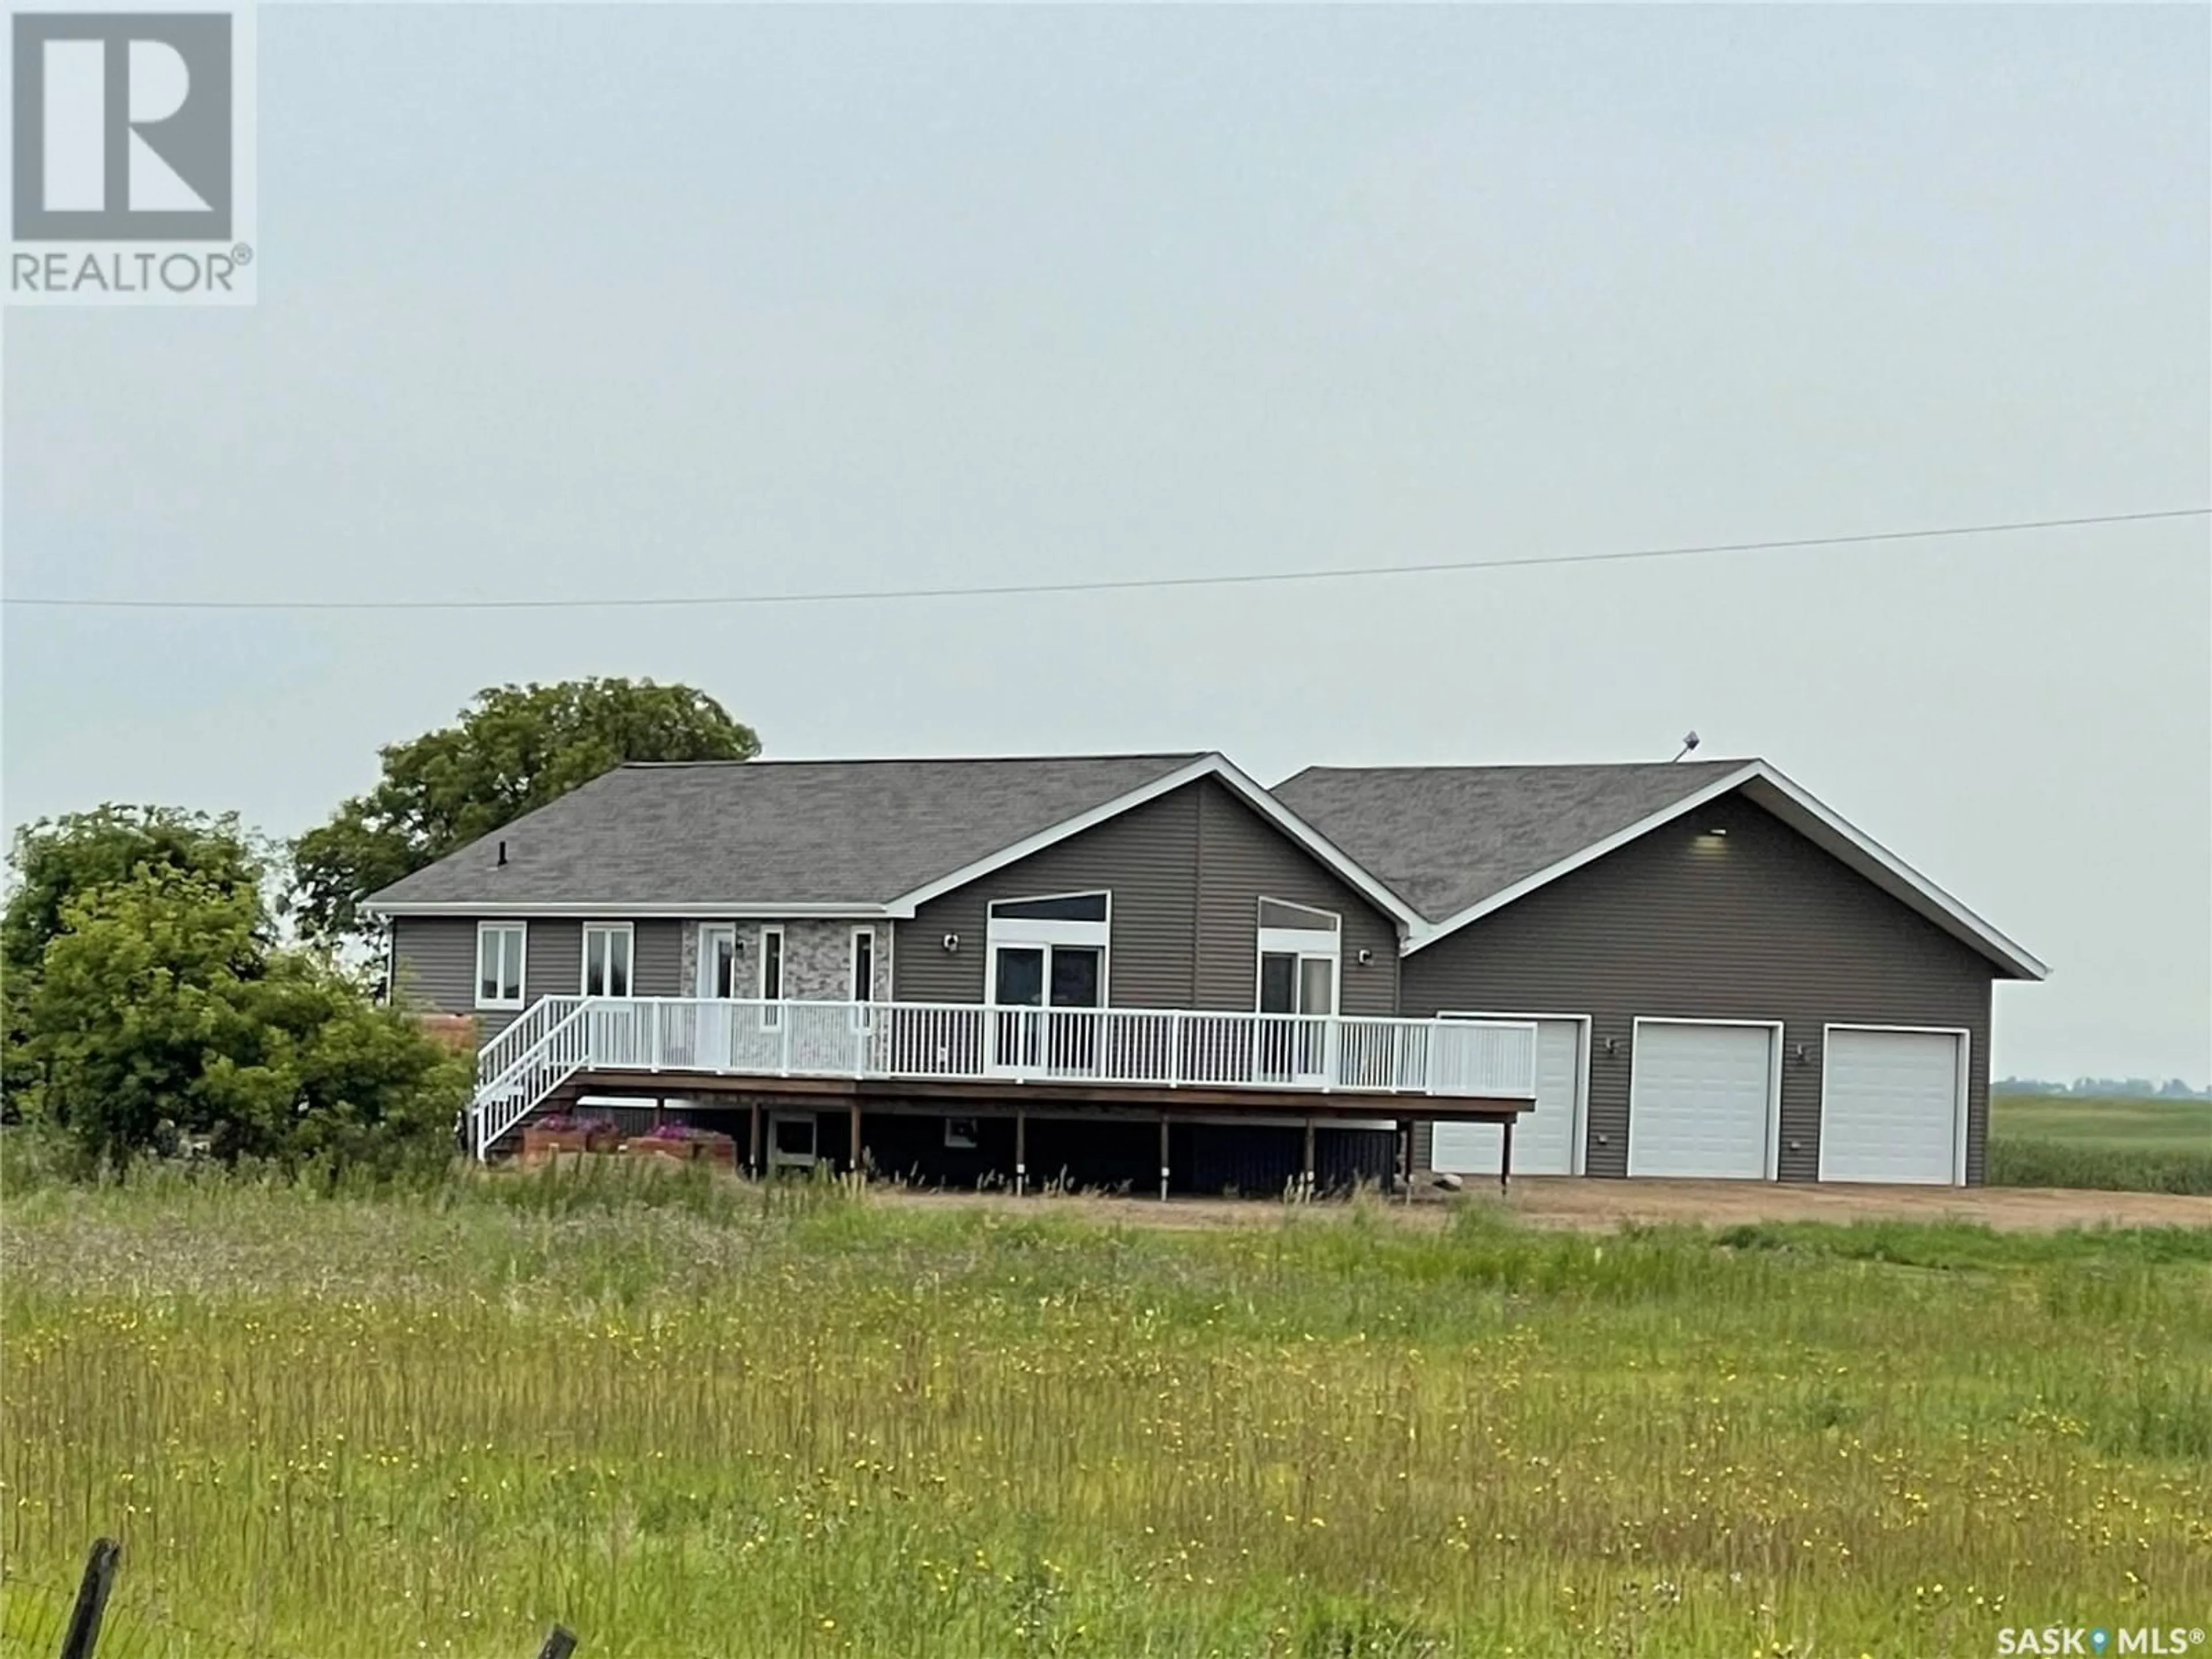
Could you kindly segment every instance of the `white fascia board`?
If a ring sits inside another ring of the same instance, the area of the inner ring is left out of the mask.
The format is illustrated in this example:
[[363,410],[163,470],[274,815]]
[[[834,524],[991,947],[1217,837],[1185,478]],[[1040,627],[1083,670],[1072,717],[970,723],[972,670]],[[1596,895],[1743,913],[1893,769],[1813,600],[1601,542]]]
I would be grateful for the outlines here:
[[716,901],[655,902],[619,901],[502,902],[495,896],[465,901],[404,902],[362,905],[362,914],[376,920],[415,916],[471,916],[491,919],[515,919],[579,917],[598,919],[665,918],[723,920],[888,919],[891,912],[881,904],[765,904],[757,901],[733,902]]
[[[1765,786],[1771,796],[1754,787],[1750,797],[1802,834],[1808,823],[1866,860],[1861,872],[1909,905],[1912,904],[1948,931],[2026,980],[2047,979],[2048,967],[1765,763],[1754,761],[1561,860],[1441,921],[1423,925],[1407,939],[1404,954],[1411,954],[1730,792],[1750,786]],[[1855,861],[1834,847],[1823,848],[1848,864]]]
[[1289,837],[1340,876],[1406,930],[1418,924],[1419,916],[1372,875],[1299,818],[1218,752],[1208,753],[1139,787],[1035,834],[889,902],[884,909],[895,918],[912,918],[921,905],[1203,778],[1216,777]]

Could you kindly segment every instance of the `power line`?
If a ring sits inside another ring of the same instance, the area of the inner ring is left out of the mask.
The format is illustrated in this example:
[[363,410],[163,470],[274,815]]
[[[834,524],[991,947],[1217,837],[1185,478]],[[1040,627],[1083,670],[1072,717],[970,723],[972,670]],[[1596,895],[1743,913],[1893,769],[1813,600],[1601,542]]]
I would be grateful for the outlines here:
[[1318,569],[848,591],[590,599],[537,598],[330,600],[252,599],[177,599],[45,597],[0,599],[8,606],[78,609],[227,611],[459,611],[594,610],[780,605],[1073,594],[1331,580],[1665,559],[1735,553],[1774,552],[2211,517],[2212,507],[2189,508],[1757,541]]

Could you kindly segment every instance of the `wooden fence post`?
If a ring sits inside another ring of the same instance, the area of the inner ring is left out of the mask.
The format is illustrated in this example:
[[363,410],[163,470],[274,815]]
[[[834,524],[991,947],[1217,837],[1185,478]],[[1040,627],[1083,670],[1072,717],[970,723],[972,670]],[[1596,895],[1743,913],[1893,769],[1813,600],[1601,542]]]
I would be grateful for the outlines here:
[[61,1647],[59,1659],[93,1659],[105,1610],[119,1559],[120,1546],[112,1539],[100,1538],[92,1544],[82,1579]]
[[538,1659],[568,1659],[576,1649],[577,1641],[574,1636],[564,1627],[556,1624],[549,1632],[538,1656]]

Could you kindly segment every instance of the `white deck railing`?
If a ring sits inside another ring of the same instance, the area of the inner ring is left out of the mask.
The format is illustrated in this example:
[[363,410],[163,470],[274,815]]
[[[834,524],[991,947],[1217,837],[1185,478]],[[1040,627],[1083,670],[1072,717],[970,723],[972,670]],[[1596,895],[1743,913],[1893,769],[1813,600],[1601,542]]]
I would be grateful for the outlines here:
[[471,1137],[479,1156],[564,1080],[582,1070],[993,1083],[1036,1082],[1534,1099],[1536,1030],[1533,1023],[1134,1009],[1002,1008],[969,1005],[568,997],[543,999],[481,1051]]

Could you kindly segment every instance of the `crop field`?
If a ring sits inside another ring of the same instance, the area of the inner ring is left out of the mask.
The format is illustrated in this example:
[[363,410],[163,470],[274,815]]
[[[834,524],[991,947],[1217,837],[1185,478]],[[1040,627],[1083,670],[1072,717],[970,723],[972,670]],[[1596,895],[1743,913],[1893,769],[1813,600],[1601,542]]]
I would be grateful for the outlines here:
[[[373,1197],[176,1178],[8,1194],[0,1408],[0,1626],[24,1632],[103,1532],[126,1552],[110,1626],[120,1654],[529,1656],[556,1619],[598,1656],[1019,1655],[1984,1656],[2008,1625],[2204,1625],[2212,1611],[2212,1232],[2181,1229],[2005,1234],[1957,1224],[1771,1225],[1589,1234],[1521,1230],[1475,1205],[1443,1227],[1405,1225],[1382,1206],[1320,1206],[1257,1225],[1158,1229],[956,1200],[887,1202],[707,1178],[551,1173]],[[0,1653],[52,1652],[19,1634]]]
[[1997,1094],[1990,1103],[1990,1179],[1992,1184],[2212,1194],[2212,1102],[2118,1097],[2110,1098]]

